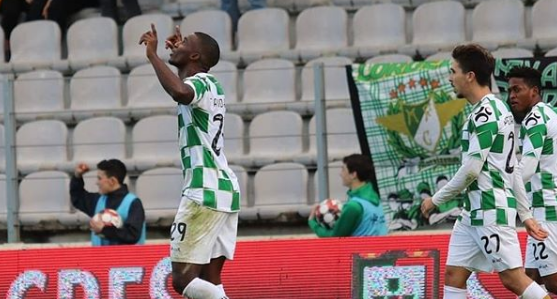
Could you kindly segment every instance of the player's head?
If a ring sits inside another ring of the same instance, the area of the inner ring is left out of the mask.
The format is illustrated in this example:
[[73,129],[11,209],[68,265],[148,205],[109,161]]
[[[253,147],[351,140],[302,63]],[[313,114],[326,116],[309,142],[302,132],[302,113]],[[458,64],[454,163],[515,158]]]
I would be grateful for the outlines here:
[[492,55],[484,48],[476,44],[468,44],[455,47],[452,52],[452,60],[449,80],[453,86],[458,97],[463,98],[467,98],[476,87],[490,87],[491,76],[494,70],[495,65],[495,61]]
[[344,186],[349,187],[349,189],[355,183],[370,181],[373,170],[371,159],[367,156],[359,154],[353,154],[343,158],[343,164],[340,175]]
[[541,100],[541,73],[533,68],[520,66],[522,67],[515,67],[509,71],[507,75],[508,83],[509,102],[513,114],[524,117],[531,109],[535,105]]
[[126,167],[124,163],[117,159],[112,159],[108,160],[104,160],[100,161],[97,165],[97,185],[99,189],[99,193],[103,194],[107,194],[116,190],[120,188],[124,184],[124,180],[126,176],[127,172]]
[[192,64],[196,64],[206,71],[208,71],[217,64],[220,58],[220,49],[217,41],[207,34],[200,32],[196,32],[183,38],[183,42],[173,49],[170,55],[169,63],[179,68],[183,68],[187,65]]

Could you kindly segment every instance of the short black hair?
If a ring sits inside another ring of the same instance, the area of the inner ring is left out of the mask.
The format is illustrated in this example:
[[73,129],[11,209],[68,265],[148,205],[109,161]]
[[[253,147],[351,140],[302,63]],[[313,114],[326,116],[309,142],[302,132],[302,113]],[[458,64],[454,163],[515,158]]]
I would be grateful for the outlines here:
[[356,172],[357,176],[360,181],[369,181],[373,173],[373,165],[370,157],[360,154],[353,154],[343,158],[343,162],[347,168],[350,173]]
[[200,49],[201,60],[202,64],[209,69],[215,66],[218,62],[220,58],[220,48],[217,41],[209,35],[205,33],[201,32],[195,32],[194,34],[198,37]]
[[454,48],[452,52],[452,58],[457,61],[464,73],[470,72],[474,72],[477,81],[480,86],[490,86],[491,76],[495,67],[495,60],[489,51],[477,44],[467,44],[465,45],[460,45]]
[[541,80],[541,73],[537,70],[533,68],[524,66],[518,66],[511,69],[506,76],[507,80],[511,78],[519,78],[523,80],[530,88],[537,87],[541,94],[542,87]]
[[123,184],[125,178],[127,174],[127,169],[124,163],[121,161],[117,159],[111,159],[107,160],[104,160],[100,161],[97,165],[97,169],[101,170],[105,172],[107,177],[116,177],[116,178],[120,184]]

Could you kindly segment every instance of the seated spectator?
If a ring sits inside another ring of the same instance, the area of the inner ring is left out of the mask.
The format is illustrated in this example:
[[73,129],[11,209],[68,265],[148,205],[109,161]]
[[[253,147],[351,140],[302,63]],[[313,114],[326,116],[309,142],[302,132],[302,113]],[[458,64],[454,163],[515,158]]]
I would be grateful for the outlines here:
[[369,181],[373,172],[372,162],[369,157],[359,154],[353,154],[343,158],[343,164],[340,175],[343,185],[349,188],[347,192],[348,198],[342,209],[340,216],[332,228],[328,228],[319,224],[315,217],[319,204],[315,205],[310,214],[308,221],[310,228],[320,237],[364,236],[379,236],[387,234],[387,228],[383,209],[378,195]]
[[[123,183],[127,173],[126,165],[117,159],[100,161],[97,165],[97,179],[98,193],[92,193],[85,190],[84,185],[83,174],[89,171],[89,167],[83,163],[78,164],[75,169],[74,175],[70,182],[70,193],[73,206],[91,217],[90,228],[92,232],[91,237],[93,246],[132,244],[144,244],[146,235],[145,213],[140,199],[134,194],[129,192],[127,185]],[[106,209],[111,209],[117,212],[121,219],[121,228],[116,225],[107,225],[101,220],[94,216],[102,212]]]

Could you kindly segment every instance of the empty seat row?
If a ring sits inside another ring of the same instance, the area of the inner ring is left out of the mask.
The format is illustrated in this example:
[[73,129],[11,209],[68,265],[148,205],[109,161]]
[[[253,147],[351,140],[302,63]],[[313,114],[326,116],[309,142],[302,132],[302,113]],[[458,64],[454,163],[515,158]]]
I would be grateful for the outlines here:
[[[159,115],[145,118],[136,123],[131,131],[131,141],[127,142],[126,127],[120,119],[112,117],[96,117],[79,122],[70,135],[65,124],[58,120],[42,120],[26,123],[19,128],[16,134],[17,167],[21,173],[28,173],[40,170],[61,170],[70,172],[78,161],[87,163],[92,166],[102,159],[115,158],[125,161],[131,170],[141,171],[155,167],[168,166],[179,166],[180,158],[177,146],[177,129],[176,116]],[[310,165],[316,163],[317,148],[315,139],[316,133],[315,117],[310,120],[306,131],[301,115],[291,111],[274,111],[261,114],[254,118],[249,125],[249,132],[246,137],[244,121],[240,116],[231,113],[227,114],[225,121],[226,146],[225,151],[230,162],[250,167],[257,167],[281,161],[296,161]],[[331,160],[339,159],[346,155],[359,151],[357,136],[351,109],[345,108],[327,109],[328,144],[329,156]],[[4,148],[0,146],[0,162],[3,170],[5,163]],[[0,143],[3,144],[4,127],[0,126]],[[283,125],[277,126],[277,122]]]
[[[157,112],[157,108],[163,112],[172,111],[176,104],[163,89],[157,78],[151,65],[147,64],[134,68],[126,79],[127,103],[124,107],[122,84],[123,78],[117,68],[106,66],[91,67],[79,71],[72,76],[69,85],[69,110],[65,106],[65,82],[61,73],[51,70],[38,70],[19,75],[14,84],[14,93],[16,120],[27,121],[50,116],[65,121],[78,121],[94,115],[109,115],[124,118],[140,118]],[[327,100],[336,100],[348,103],[349,97],[345,66],[351,64],[351,60],[344,57],[329,57],[313,60],[301,70],[301,96],[298,102],[298,72],[292,61],[277,59],[266,59],[251,63],[244,72],[241,80],[235,65],[223,60],[216,66],[211,71],[223,85],[230,111],[242,114],[257,114],[277,107],[284,109],[284,105],[288,104],[297,111],[313,113],[314,88],[313,65],[317,63],[323,63],[325,67],[325,95]],[[243,89],[238,89],[239,81],[243,81]],[[242,105],[238,105],[240,96]]]
[[[296,19],[295,30],[295,39],[290,36],[290,19],[287,11],[277,8],[271,8],[247,11],[241,18],[238,25],[238,46],[234,47],[231,21],[228,13],[218,10],[204,10],[188,14],[181,23],[181,30],[185,35],[198,31],[207,32],[218,40],[223,59],[247,64],[259,59],[269,57],[282,57],[297,62],[304,62],[324,55],[337,55],[368,58],[384,52],[398,52],[409,55],[419,54],[427,56],[439,51],[445,51],[466,40],[466,13],[462,2],[446,0],[425,3],[416,8],[412,16],[413,38],[407,44],[406,17],[403,7],[392,3],[377,4],[360,8],[356,13],[350,27],[348,13],[342,7],[330,6],[313,7],[303,10]],[[157,26],[159,35],[159,53],[164,58],[168,58],[168,51],[164,50],[164,38],[173,32],[173,20],[168,14],[148,14],[134,17],[125,23],[123,31],[123,53],[118,57],[118,35],[114,21],[107,18],[93,18],[80,20],[71,26],[68,32],[68,59],[62,60],[60,42],[60,30],[55,23],[48,21],[39,21],[24,23],[15,28],[11,36],[12,58],[10,63],[2,66],[0,70],[20,72],[38,68],[50,67],[61,71],[76,70],[95,64],[108,64],[123,69],[129,69],[147,62],[144,46],[138,44],[138,39],[153,23]],[[557,46],[557,24],[552,14],[557,8],[557,0],[538,0],[532,8],[532,37],[526,37],[524,4],[519,0],[490,0],[482,2],[474,8],[471,19],[472,27],[471,41],[480,43],[492,50],[502,46],[519,46],[533,49],[537,46],[546,51]],[[34,39],[28,39],[30,35],[38,36]],[[348,28],[353,28],[351,35]]]
[[[238,178],[242,197],[242,210],[240,214],[241,219],[248,220],[261,219],[272,219],[283,213],[298,213],[304,216],[308,215],[312,204],[318,200],[314,190],[311,196],[309,192],[317,187],[317,174],[314,175],[314,180],[309,179],[310,174],[303,165],[295,163],[279,163],[266,166],[260,169],[253,175],[249,175],[245,169],[239,166],[230,165]],[[69,192],[69,176],[66,172],[54,171],[41,171],[32,173],[23,178],[19,186],[20,202],[20,220],[23,225],[38,225],[42,223],[55,222],[68,226],[77,225],[83,225],[88,223],[88,217],[71,207]],[[180,201],[183,181],[181,169],[172,167],[150,169],[140,174],[133,184],[129,186],[131,191],[141,198],[146,214],[148,224],[172,221]],[[329,187],[331,191],[330,197],[345,199],[345,189],[341,184],[338,176],[341,164],[337,163],[330,164],[329,171]],[[0,223],[6,223],[6,176],[0,173]],[[84,175],[85,187],[89,192],[98,192],[95,185],[96,171],[92,170]]]

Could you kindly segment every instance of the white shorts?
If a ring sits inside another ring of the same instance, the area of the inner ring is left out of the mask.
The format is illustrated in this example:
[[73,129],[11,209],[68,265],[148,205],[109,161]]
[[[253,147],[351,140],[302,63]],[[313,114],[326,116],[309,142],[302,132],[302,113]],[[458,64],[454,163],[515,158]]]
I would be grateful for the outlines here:
[[450,239],[447,261],[446,265],[464,267],[471,271],[494,272],[501,272],[510,269],[522,267],[521,249],[515,228],[506,226],[467,226],[456,220]]
[[557,223],[553,222],[539,222],[540,226],[547,231],[548,231],[549,235],[547,239],[543,241],[539,241],[529,236],[528,237],[525,259],[525,268],[537,269],[542,277],[557,273]]
[[238,213],[230,213],[213,210],[203,206],[191,200],[182,199],[177,213],[174,222],[171,227],[171,261],[176,262],[202,265],[210,263],[211,259],[217,258],[223,256],[228,259],[233,259],[236,244],[238,217]]

